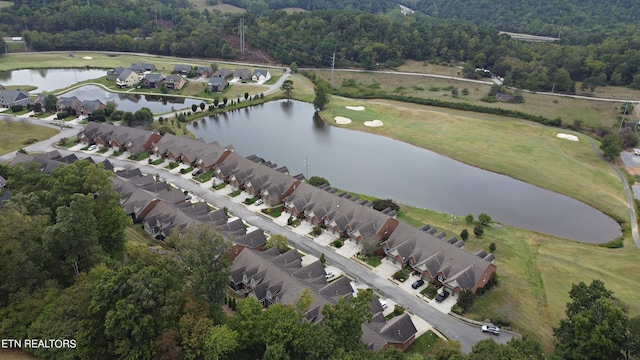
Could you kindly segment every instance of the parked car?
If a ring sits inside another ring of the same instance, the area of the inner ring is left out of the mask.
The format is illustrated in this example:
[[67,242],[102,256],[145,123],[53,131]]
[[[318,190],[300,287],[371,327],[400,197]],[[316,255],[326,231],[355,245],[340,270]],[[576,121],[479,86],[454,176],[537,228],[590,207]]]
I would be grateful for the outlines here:
[[336,275],[332,272],[327,272],[325,276],[326,279],[329,279],[335,276]]
[[93,151],[97,149],[97,145],[91,145],[88,149],[88,151]]
[[264,203],[262,199],[258,199],[258,200],[254,202],[254,205],[258,206],[263,204]]
[[380,303],[383,309],[386,309],[388,306],[388,304],[384,301],[380,300]]
[[500,330],[497,326],[493,325],[484,325],[481,327],[481,331],[485,333],[489,333],[494,335],[498,335],[500,334]]
[[420,279],[416,281],[412,284],[412,288],[415,289],[416,289],[424,285],[424,280]]
[[444,290],[436,296],[435,301],[437,302],[441,302],[445,300],[450,294],[445,290]]
[[196,169],[196,170],[192,172],[192,176],[196,176],[201,174],[204,171],[201,169]]

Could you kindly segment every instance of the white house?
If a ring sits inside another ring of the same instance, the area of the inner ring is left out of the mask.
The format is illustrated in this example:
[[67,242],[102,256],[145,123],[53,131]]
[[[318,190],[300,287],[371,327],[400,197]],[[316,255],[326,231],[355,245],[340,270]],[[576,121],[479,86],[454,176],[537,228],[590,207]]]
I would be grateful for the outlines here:
[[255,70],[252,76],[252,81],[260,83],[263,83],[267,81],[271,78],[271,73],[267,70]]

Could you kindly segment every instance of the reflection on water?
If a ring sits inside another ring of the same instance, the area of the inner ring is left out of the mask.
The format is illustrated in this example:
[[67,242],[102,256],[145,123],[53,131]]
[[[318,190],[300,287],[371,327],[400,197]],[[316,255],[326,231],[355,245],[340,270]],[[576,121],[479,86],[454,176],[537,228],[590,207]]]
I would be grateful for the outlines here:
[[194,104],[198,105],[203,101],[198,99],[174,97],[159,95],[143,95],[132,93],[112,93],[93,85],[86,85],[66,93],[62,96],[75,96],[82,100],[91,100],[98,99],[104,102],[111,101],[115,102],[118,110],[134,112],[144,107],[148,108],[155,114],[161,114],[173,111],[177,109],[185,109],[189,108]]
[[586,242],[600,243],[609,241],[620,235],[620,227],[615,221],[593,208],[571,198],[504,176],[463,164],[430,151],[384,137],[330,126],[316,116],[312,104],[293,101],[283,105],[286,100],[266,103],[261,107],[253,107],[248,111],[225,113],[217,117],[207,117],[199,126],[188,126],[191,132],[209,142],[216,141],[223,145],[233,144],[238,153],[244,156],[254,154],[288,168],[292,174],[305,173],[305,159],[308,159],[309,176],[323,176],[337,187],[382,198],[389,198],[410,205],[456,215],[455,222],[463,221],[465,214],[489,213],[494,220],[510,225]]
[[106,70],[98,69],[24,69],[26,70],[0,71],[0,84],[5,85],[24,85],[35,86],[38,88],[30,92],[33,93],[50,92],[68,87],[82,81],[100,78],[106,75]]

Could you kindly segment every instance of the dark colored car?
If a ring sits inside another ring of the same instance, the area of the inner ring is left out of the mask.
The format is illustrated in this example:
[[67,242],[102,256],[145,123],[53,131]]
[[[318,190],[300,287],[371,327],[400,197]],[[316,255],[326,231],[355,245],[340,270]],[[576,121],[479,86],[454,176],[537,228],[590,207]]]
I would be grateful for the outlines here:
[[420,279],[416,281],[412,284],[412,288],[415,289],[416,289],[424,285],[424,280]]
[[442,302],[443,301],[450,295],[449,292],[443,290],[442,292],[437,295],[435,299],[437,303],[438,302]]

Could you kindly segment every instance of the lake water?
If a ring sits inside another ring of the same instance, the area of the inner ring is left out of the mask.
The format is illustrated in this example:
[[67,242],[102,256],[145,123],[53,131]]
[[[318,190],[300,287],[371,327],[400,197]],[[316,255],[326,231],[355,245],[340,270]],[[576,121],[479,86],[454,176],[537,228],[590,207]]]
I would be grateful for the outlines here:
[[408,205],[454,214],[456,223],[464,222],[467,214],[477,215],[484,212],[500,223],[584,242],[603,243],[620,236],[620,227],[614,220],[595,209],[574,199],[501,175],[470,166],[418,147],[384,137],[331,126],[314,116],[313,105],[301,102],[277,101],[204,119],[189,125],[189,130],[207,142],[218,141],[222,146],[232,144],[240,155],[246,156],[255,154],[265,159],[288,167],[291,173],[325,177],[336,187],[382,198],[389,198]]
[[108,101],[114,101],[117,105],[117,110],[134,112],[144,107],[149,108],[153,114],[161,114],[176,110],[185,109],[191,109],[192,104],[199,105],[203,100],[187,98],[145,95],[129,93],[115,93],[107,91],[100,87],[92,85],[85,85],[61,95],[66,97],[75,96],[82,100],[91,100],[98,99],[105,103]]
[[5,86],[10,85],[25,85],[38,86],[31,93],[49,92],[68,87],[79,82],[102,77],[106,75],[106,70],[102,69],[25,69],[27,70],[0,71],[0,84]]

